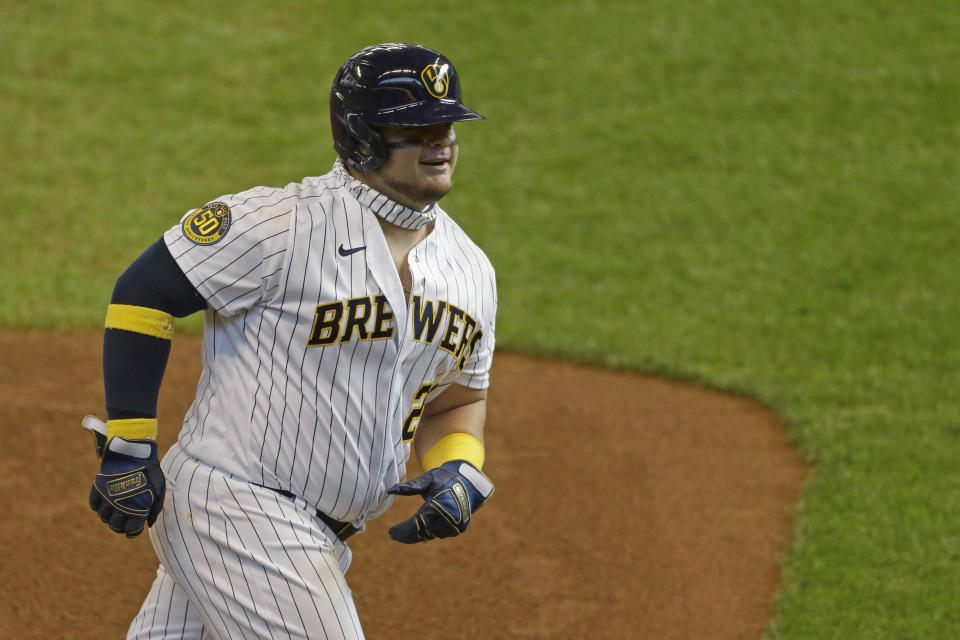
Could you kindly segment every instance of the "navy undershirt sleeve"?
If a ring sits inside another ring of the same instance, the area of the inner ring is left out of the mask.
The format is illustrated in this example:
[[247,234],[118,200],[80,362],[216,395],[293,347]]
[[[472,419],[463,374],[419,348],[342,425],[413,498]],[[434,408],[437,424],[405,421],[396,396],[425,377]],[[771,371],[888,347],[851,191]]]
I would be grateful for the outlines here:
[[[157,400],[170,350],[170,341],[143,334],[117,329],[106,329],[104,337],[103,362],[105,393],[108,419],[152,418],[157,416]],[[206,302],[189,281],[170,254],[161,238],[146,250],[118,279],[110,303],[147,307],[166,312],[176,317],[184,317],[205,308]]]

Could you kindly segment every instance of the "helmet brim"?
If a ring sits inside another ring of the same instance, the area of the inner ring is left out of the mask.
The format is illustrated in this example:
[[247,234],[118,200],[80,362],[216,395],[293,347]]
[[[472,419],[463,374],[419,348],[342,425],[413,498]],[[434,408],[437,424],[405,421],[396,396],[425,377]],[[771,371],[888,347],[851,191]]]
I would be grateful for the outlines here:
[[485,120],[486,118],[470,109],[462,103],[455,100],[440,99],[412,103],[362,114],[362,119],[368,124],[378,126],[408,127],[413,126],[428,126],[434,124],[479,120]]

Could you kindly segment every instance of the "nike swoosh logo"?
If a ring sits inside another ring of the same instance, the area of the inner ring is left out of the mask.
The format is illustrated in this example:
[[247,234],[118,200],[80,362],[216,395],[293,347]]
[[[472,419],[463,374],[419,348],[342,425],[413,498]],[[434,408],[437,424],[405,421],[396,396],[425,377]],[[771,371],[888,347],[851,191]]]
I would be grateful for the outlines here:
[[348,249],[344,248],[343,244],[340,244],[338,251],[340,256],[346,257],[358,252],[366,249],[366,247],[364,246]]

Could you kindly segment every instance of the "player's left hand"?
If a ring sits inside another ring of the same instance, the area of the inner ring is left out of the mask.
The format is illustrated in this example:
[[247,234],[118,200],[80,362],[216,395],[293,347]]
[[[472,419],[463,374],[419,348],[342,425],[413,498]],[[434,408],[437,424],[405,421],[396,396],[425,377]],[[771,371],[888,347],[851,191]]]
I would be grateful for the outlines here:
[[83,426],[94,434],[97,453],[101,460],[101,468],[95,479],[89,495],[89,505],[112,530],[131,538],[140,535],[147,524],[152,527],[162,509],[165,491],[165,479],[159,463],[157,443],[148,439],[131,439],[115,436],[107,440],[105,422],[88,415],[83,422]]
[[426,541],[431,539],[458,536],[466,530],[473,512],[477,510],[493,492],[493,483],[474,466],[462,459],[448,462],[408,482],[397,484],[387,489],[387,493],[398,495],[423,495],[425,504],[409,519],[392,527],[389,531],[391,538],[399,542],[410,544]]

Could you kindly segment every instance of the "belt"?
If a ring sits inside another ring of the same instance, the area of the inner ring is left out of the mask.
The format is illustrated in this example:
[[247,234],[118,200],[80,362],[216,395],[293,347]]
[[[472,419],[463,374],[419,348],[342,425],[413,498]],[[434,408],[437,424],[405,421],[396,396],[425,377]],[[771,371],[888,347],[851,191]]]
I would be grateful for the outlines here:
[[[328,526],[341,541],[344,541],[360,530],[349,522],[342,522],[334,519],[318,509],[316,509],[316,516]],[[296,500],[297,496],[291,492],[281,489],[261,485],[257,485],[271,490],[292,500]]]

